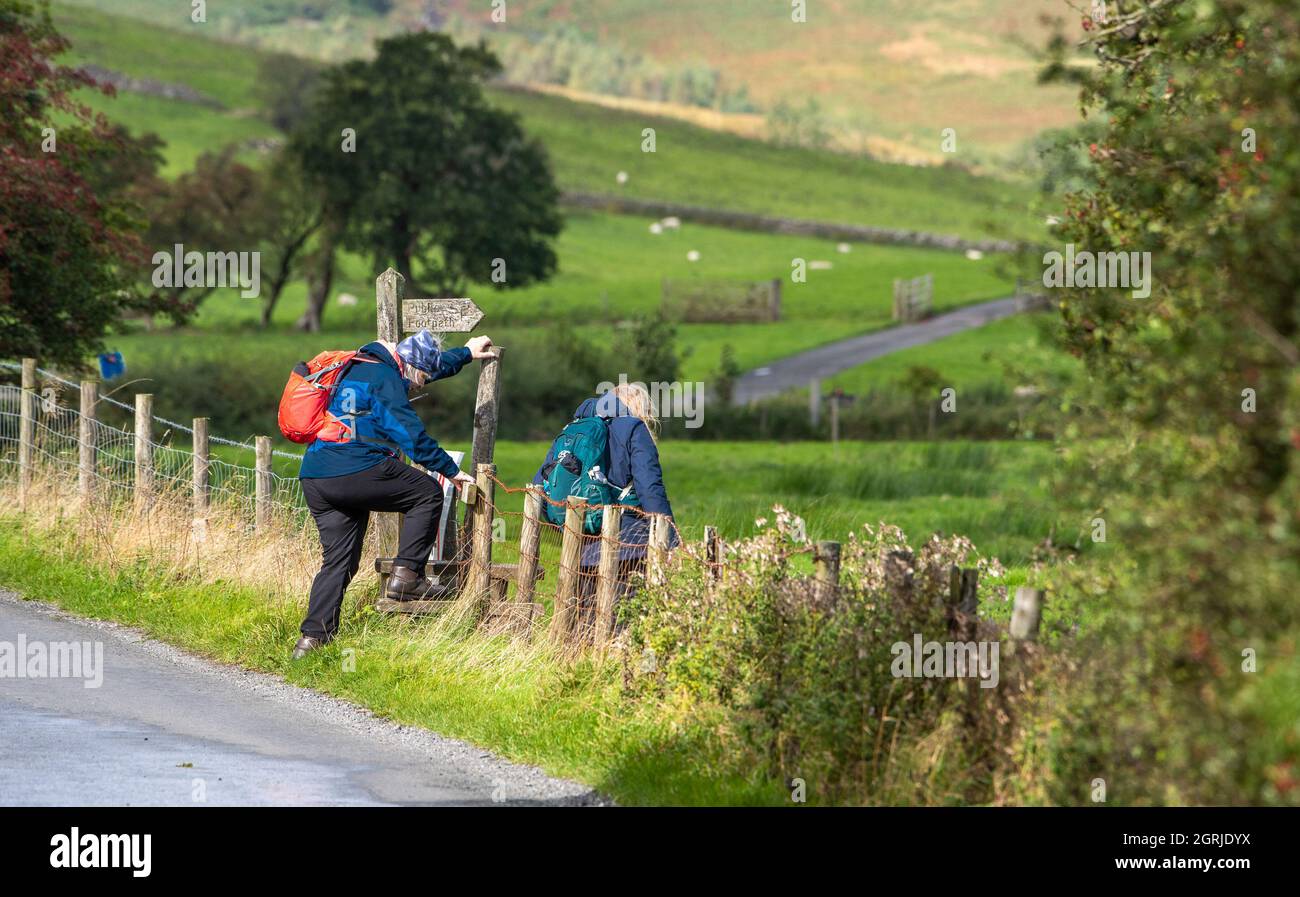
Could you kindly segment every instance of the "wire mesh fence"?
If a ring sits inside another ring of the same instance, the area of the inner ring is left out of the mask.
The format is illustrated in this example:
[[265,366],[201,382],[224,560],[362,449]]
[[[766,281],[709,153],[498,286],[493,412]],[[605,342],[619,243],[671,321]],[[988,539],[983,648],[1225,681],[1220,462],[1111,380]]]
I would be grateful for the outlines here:
[[[152,496],[195,495],[196,509],[214,503],[255,525],[260,501],[262,519],[302,523],[308,512],[297,476],[284,476],[270,467],[261,474],[269,488],[259,500],[257,489],[259,470],[204,453],[202,459],[207,481],[201,485],[202,496],[196,495],[194,428],[151,414],[147,428],[140,432],[112,425],[72,406],[82,387],[38,367],[33,399],[32,467],[45,475],[66,475],[69,482],[79,481],[85,499],[111,507],[138,502],[144,486]],[[0,383],[0,477],[19,477],[22,434],[22,387]],[[136,414],[136,407],[107,396],[98,396],[96,406],[108,406]],[[248,450],[254,446],[217,436],[206,436],[207,443]],[[270,457],[296,461],[301,457],[290,452],[272,451]],[[20,366],[0,361],[0,367],[14,369]]]

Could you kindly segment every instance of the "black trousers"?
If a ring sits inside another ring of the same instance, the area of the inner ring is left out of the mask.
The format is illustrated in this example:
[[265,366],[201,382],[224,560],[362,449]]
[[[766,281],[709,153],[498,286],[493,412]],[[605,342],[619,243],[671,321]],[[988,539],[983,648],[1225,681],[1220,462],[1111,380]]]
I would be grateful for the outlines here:
[[327,640],[337,633],[343,594],[359,567],[362,548],[371,512],[402,512],[405,516],[399,539],[399,550],[394,562],[422,574],[436,537],[443,495],[436,479],[393,458],[366,470],[345,476],[301,479],[304,496],[317,525],[323,549],[323,564],[311,587],[308,612],[301,626],[302,635]]

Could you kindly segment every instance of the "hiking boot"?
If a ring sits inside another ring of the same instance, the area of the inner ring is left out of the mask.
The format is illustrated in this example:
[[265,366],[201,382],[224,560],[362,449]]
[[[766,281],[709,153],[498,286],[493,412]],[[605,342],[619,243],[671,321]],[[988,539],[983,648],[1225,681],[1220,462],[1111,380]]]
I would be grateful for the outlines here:
[[421,600],[430,597],[436,588],[429,580],[407,567],[394,565],[388,578],[385,590],[385,597],[399,601]]
[[325,641],[314,637],[309,637],[303,636],[297,641],[290,660],[299,660],[308,653],[323,646]]

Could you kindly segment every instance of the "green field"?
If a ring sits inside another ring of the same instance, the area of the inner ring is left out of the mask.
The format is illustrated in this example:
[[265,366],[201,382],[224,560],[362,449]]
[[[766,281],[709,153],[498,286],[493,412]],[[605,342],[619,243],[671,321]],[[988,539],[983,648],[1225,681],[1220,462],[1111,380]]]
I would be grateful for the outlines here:
[[[564,319],[595,339],[610,339],[617,321],[658,310],[661,300],[661,278],[697,278],[760,281],[783,277],[783,321],[772,324],[686,324],[679,326],[679,345],[684,355],[684,377],[709,380],[717,369],[722,346],[730,343],[742,368],[756,367],[791,353],[890,324],[892,279],[927,272],[935,277],[935,307],[941,310],[1010,294],[1013,284],[995,259],[969,260],[957,253],[856,244],[848,254],[837,253],[834,244],[816,239],[757,234],[684,224],[681,231],[651,235],[643,218],[585,213],[571,215],[557,245],[561,268],[551,282],[506,292],[475,284],[467,291],[487,313],[480,330],[507,345],[513,332]],[[228,290],[206,301],[192,328],[134,334],[115,341],[126,352],[182,351],[178,340],[191,340],[195,332],[238,334],[240,345],[278,353],[292,365],[314,338],[291,329],[304,301],[305,286],[292,283],[278,306],[271,331],[257,331],[258,305]],[[329,340],[358,344],[374,335],[373,275],[364,259],[344,256],[335,292],[352,292],[361,301],[354,307],[331,306],[324,317]],[[809,271],[806,284],[789,281],[792,258],[831,261],[832,269]],[[688,250],[700,251],[699,262],[687,262]]]
[[[902,527],[915,545],[934,532],[967,535],[983,553],[1014,567],[1028,563],[1033,547],[1054,531],[1069,542],[1081,525],[1078,509],[1058,506],[1044,489],[1043,480],[1053,464],[1053,447],[1039,442],[843,443],[836,449],[823,443],[723,442],[666,441],[660,445],[665,482],[683,538],[701,539],[705,525],[715,525],[727,539],[756,534],[758,517],[770,520],[776,503],[805,518],[809,539],[844,540],[867,524],[888,523]],[[514,491],[528,483],[545,457],[550,442],[499,441],[495,458],[499,480]],[[506,561],[517,540],[523,494],[516,491],[499,494],[495,503],[507,516]],[[252,467],[253,451],[219,446],[212,453],[229,463]],[[279,476],[296,477],[297,462],[278,456],[272,462]],[[469,445],[451,441],[444,447],[468,452]]]

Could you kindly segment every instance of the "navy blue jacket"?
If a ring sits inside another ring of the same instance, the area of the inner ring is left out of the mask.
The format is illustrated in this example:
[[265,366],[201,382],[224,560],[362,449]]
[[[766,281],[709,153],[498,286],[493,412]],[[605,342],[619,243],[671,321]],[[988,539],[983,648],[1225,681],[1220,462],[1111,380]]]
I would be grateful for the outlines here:
[[[312,441],[305,451],[299,474],[300,478],[326,478],[358,473],[403,453],[417,464],[450,477],[458,473],[459,467],[427,432],[408,399],[409,384],[401,375],[393,355],[380,343],[374,342],[362,347],[361,352],[377,363],[354,362],[336,385],[328,411],[355,428],[355,439],[342,443]],[[446,349],[442,354],[438,371],[431,375],[430,381],[454,376],[472,358],[469,348]]]
[[[610,464],[606,475],[611,485],[621,490],[632,484],[644,512],[668,515],[671,519],[673,513],[667,494],[657,446],[644,422],[632,415],[623,404],[611,396],[603,401],[594,397],[586,400],[575,411],[575,419],[596,416],[598,412],[608,423]],[[644,546],[648,541],[648,518],[634,512],[624,512],[620,529],[620,541],[626,544],[620,551],[620,560],[627,560],[644,556]],[[599,552],[599,542],[584,549],[582,566],[594,565]],[[553,447],[532,482],[543,484],[542,470],[553,460]],[[670,544],[677,544],[675,529],[670,536]]]

